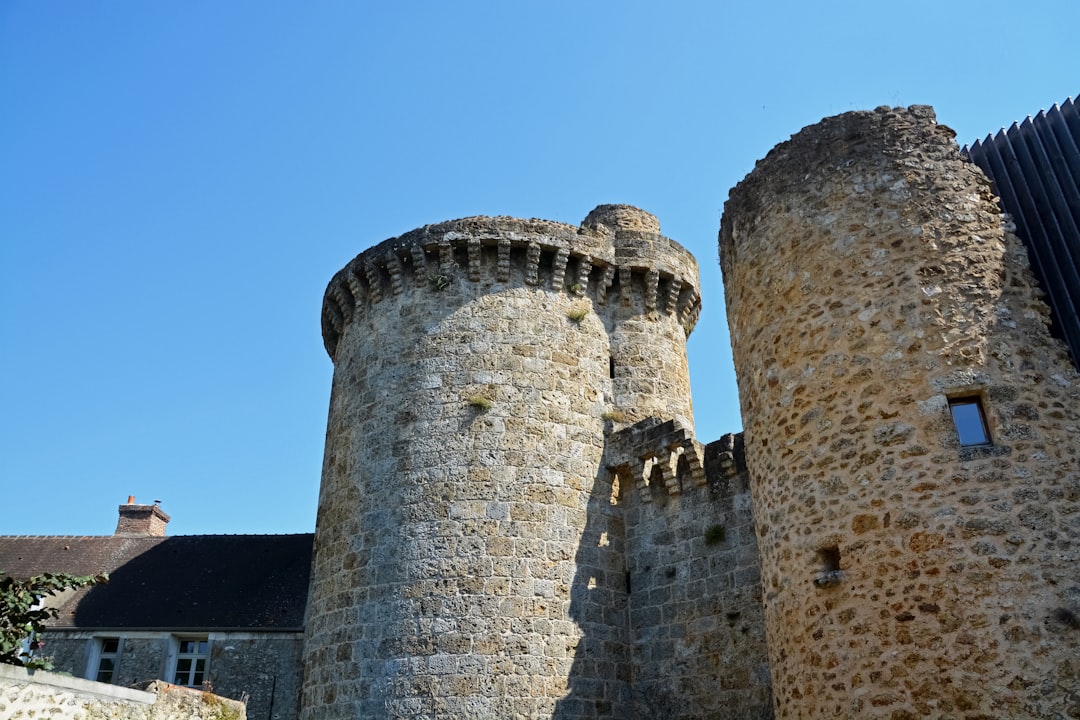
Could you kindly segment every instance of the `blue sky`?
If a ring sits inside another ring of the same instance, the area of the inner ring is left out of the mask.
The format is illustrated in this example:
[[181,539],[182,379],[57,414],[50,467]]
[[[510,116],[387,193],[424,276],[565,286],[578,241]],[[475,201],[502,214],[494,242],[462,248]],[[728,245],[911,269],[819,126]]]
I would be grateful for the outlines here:
[[160,498],[173,519],[169,534],[307,532],[313,530],[332,368],[318,335],[321,295],[331,275],[365,247],[427,223],[476,214],[538,217],[578,224],[597,203],[630,202],[657,215],[667,235],[694,252],[700,264],[705,309],[689,346],[698,437],[705,443],[740,427],[716,252],[716,235],[726,194],[772,146],[824,116],[882,105],[931,104],[964,144],[1080,92],[1080,54],[1074,45],[1080,2],[1049,2],[608,2],[97,2],[7,0],[0,7],[0,534],[110,534],[119,504],[132,494],[141,502]]

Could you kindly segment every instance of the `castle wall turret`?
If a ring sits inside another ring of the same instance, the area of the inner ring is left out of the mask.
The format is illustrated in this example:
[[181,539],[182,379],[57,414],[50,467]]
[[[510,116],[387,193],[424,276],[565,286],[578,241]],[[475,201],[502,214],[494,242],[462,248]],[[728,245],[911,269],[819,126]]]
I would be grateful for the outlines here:
[[[597,541],[607,531],[622,533],[612,522],[609,474],[602,468],[607,431],[627,417],[689,418],[689,399],[667,400],[668,384],[620,384],[611,377],[645,377],[634,365],[685,368],[685,340],[698,306],[696,263],[686,251],[662,237],[652,215],[624,206],[610,206],[583,228],[537,220],[470,218],[422,228],[363,252],[330,281],[323,307],[324,340],[335,365],[305,644],[304,717],[550,717],[573,685],[573,698],[559,717],[620,717],[627,698],[625,586],[619,544]],[[635,354],[612,341],[622,324],[645,317]],[[621,252],[621,231],[653,246],[651,257]],[[681,388],[687,379],[675,377],[670,387]],[[581,644],[591,643],[583,662]]]
[[[809,127],[776,148],[732,191],[721,222],[720,249],[762,565],[766,624],[777,717],[950,718],[1064,717],[1080,708],[1080,644],[1075,615],[1080,599],[1076,549],[1080,536],[1080,478],[1077,466],[1080,386],[1063,347],[1047,333],[1048,316],[1020,243],[1004,224],[986,178],[960,156],[949,129],[937,124],[929,107],[843,114]],[[982,411],[988,436],[960,438],[952,416]]]
[[652,417],[667,419],[674,418],[691,433],[694,426],[685,341],[700,312],[696,262],[683,248],[662,235],[657,218],[626,205],[602,205],[590,212],[582,227],[610,234],[613,245],[612,263],[605,271],[605,278],[610,277],[606,317],[611,351],[612,403],[622,423]]

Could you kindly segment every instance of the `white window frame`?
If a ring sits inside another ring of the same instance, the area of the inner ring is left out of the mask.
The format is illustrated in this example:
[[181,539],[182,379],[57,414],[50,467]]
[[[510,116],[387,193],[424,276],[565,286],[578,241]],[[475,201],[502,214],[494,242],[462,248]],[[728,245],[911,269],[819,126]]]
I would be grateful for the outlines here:
[[[124,637],[117,635],[93,637],[87,669],[86,678],[93,681],[114,684],[117,676],[124,645]],[[100,666],[102,659],[112,659],[113,665],[111,672],[111,679],[106,681],[98,680],[101,670]],[[117,643],[117,648],[115,652],[111,653],[104,652],[104,643],[114,639]]]
[[[204,686],[209,679],[211,644],[210,638],[207,634],[177,635],[171,637],[169,657],[168,656],[166,679],[174,685],[198,688]],[[182,652],[186,642],[193,642],[203,644],[196,647],[196,651]],[[181,671],[179,666],[186,660],[192,661],[186,671]],[[201,678],[196,677],[200,672],[198,668],[198,660],[202,660]],[[180,677],[180,673],[185,673],[186,677]],[[193,682],[199,678],[199,682]]]

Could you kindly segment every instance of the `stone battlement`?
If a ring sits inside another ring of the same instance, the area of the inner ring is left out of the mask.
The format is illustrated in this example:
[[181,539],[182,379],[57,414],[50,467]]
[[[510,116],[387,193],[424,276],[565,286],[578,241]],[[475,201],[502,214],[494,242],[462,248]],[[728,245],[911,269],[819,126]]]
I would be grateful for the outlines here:
[[324,344],[333,359],[341,333],[356,313],[364,313],[388,295],[400,295],[408,285],[440,293],[461,282],[484,283],[491,286],[513,284],[537,286],[590,299],[598,306],[614,304],[647,313],[674,315],[689,335],[701,311],[696,262],[688,251],[659,233],[659,224],[652,215],[627,205],[602,205],[590,213],[581,227],[544,220],[478,216],[429,225],[385,241],[359,254],[331,279],[324,297],[322,317]]
[[614,432],[608,437],[607,458],[608,468],[617,475],[626,486],[636,488],[644,502],[650,502],[654,482],[668,494],[680,494],[686,484],[705,485],[706,477],[703,461],[703,446],[695,440],[691,431],[675,420],[660,422],[654,417]]

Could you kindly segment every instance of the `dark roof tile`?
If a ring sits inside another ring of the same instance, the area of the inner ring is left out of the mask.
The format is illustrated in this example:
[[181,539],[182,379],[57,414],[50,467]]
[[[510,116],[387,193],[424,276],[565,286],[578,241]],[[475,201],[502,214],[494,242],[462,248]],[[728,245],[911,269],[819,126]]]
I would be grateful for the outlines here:
[[282,630],[302,627],[311,565],[312,534],[289,535],[203,535],[164,537],[76,536],[0,537],[0,571],[19,578],[47,572],[92,575],[109,572],[110,583],[81,590],[61,599],[60,615],[52,627],[155,629],[244,629]]

